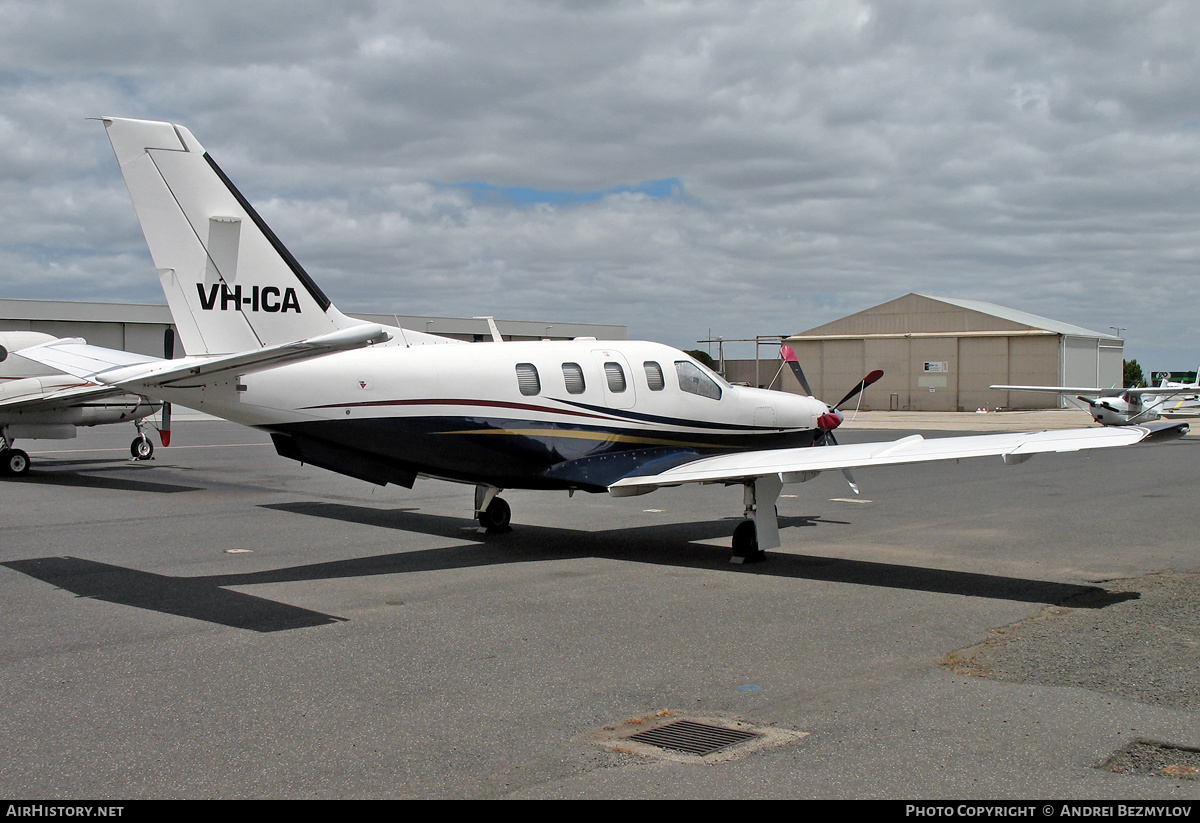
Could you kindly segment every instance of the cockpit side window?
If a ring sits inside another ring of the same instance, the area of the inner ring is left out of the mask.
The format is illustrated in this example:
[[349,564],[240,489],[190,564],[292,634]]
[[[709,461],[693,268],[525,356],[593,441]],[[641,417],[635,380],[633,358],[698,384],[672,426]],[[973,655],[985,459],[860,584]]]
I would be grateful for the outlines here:
[[675,361],[679,386],[682,391],[708,398],[719,400],[722,395],[721,387],[707,372],[691,361]]
[[540,393],[540,381],[536,366],[530,363],[518,363],[515,368],[520,391],[522,395],[531,396],[536,395]]

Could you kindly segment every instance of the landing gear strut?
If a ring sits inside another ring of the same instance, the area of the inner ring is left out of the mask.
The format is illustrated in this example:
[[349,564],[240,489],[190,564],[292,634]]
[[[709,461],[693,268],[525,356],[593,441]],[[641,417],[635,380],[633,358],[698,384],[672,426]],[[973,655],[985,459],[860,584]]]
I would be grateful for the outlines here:
[[500,490],[495,487],[479,484],[476,488],[475,500],[476,517],[480,525],[489,533],[497,533],[510,531],[511,508],[506,501],[496,496]]

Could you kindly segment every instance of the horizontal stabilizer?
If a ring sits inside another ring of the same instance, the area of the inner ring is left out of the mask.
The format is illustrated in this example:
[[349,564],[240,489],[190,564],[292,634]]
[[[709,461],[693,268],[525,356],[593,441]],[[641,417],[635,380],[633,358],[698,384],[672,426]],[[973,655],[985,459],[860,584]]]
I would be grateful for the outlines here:
[[157,388],[195,388],[212,382],[215,377],[232,373],[245,374],[390,340],[390,334],[377,324],[365,324],[303,340],[237,354],[164,360],[88,345],[78,340],[54,342],[22,350],[23,357],[94,382],[153,394]]
[[68,408],[83,402],[103,399],[126,394],[125,390],[119,387],[91,384],[80,386],[76,380],[74,385],[57,388],[49,388],[43,392],[26,394],[19,396],[0,398],[0,410],[11,412],[51,411],[62,408]]

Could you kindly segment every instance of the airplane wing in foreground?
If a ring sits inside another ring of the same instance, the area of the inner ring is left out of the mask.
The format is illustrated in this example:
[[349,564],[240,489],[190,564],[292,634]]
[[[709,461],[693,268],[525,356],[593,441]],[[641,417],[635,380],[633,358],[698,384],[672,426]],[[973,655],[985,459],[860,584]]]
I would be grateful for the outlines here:
[[136,392],[144,391],[151,395],[159,388],[190,388],[202,386],[218,375],[233,373],[244,374],[389,340],[391,336],[379,325],[367,324],[299,341],[234,354],[164,360],[88,345],[79,339],[52,342],[21,350],[21,356],[87,380]]
[[918,434],[892,441],[756,451],[700,458],[655,474],[628,476],[610,485],[610,494],[617,496],[643,493],[651,487],[673,486],[689,483],[740,482],[768,475],[778,475],[784,484],[811,479],[811,473],[833,469],[854,468],[1000,455],[1007,464],[1020,463],[1037,453],[1074,451],[1131,445],[1151,439],[1168,439],[1181,436],[1189,430],[1186,423],[1164,425],[1072,429],[1022,433],[1009,433],[926,439]]
[[[639,495],[664,487],[695,483],[744,484],[747,515],[754,521],[756,551],[780,546],[775,502],[783,485],[813,479],[820,471],[1000,455],[1006,464],[1021,463],[1038,453],[1066,452],[1131,445],[1152,440],[1174,439],[1189,432],[1187,422],[1152,425],[1074,429],[1025,433],[1009,433],[926,439],[918,434],[892,441],[756,451],[699,458],[661,471],[635,472],[609,485],[609,494],[616,497]],[[735,555],[737,551],[737,536],[735,532]]]

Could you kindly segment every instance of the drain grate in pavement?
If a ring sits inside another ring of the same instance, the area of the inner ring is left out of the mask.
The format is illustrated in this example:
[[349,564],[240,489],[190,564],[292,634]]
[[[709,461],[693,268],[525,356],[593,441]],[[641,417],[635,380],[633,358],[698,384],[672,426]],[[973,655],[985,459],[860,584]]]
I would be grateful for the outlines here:
[[680,720],[669,724],[630,735],[629,739],[661,748],[670,749],[698,756],[704,756],[719,752],[737,744],[759,737],[757,733],[748,731],[704,724],[686,720]]
[[1147,740],[1137,740],[1110,756],[1100,767],[1116,773],[1161,776],[1181,779],[1200,780],[1200,750]]
[[579,738],[602,746],[615,753],[641,756],[682,763],[709,764],[736,760],[770,748],[790,744],[808,736],[808,732],[771,726],[751,725],[743,720],[711,716],[691,716],[687,720],[668,708],[649,714],[633,717],[592,730]]

